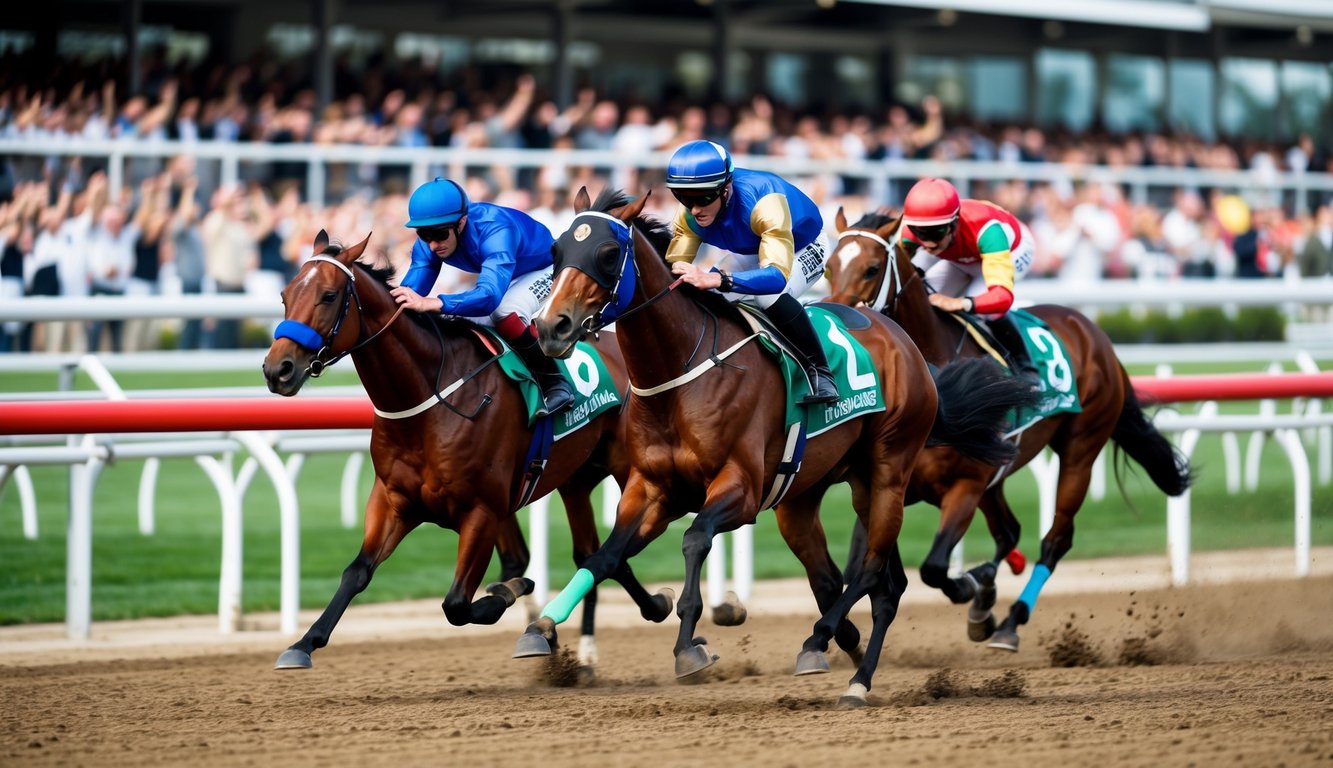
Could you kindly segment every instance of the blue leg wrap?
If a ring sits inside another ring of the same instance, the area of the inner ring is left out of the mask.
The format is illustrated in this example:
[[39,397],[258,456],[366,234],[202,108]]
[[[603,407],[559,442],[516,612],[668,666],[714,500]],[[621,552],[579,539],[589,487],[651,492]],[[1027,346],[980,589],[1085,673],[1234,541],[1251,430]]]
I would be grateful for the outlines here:
[[1045,564],[1038,564],[1034,568],[1027,585],[1017,600],[1026,604],[1030,612],[1034,609],[1038,596],[1051,574],[1051,570]]
[[595,586],[595,580],[592,573],[585,569],[579,568],[567,586],[543,609],[541,616],[552,619],[558,624],[565,622],[578,604]]

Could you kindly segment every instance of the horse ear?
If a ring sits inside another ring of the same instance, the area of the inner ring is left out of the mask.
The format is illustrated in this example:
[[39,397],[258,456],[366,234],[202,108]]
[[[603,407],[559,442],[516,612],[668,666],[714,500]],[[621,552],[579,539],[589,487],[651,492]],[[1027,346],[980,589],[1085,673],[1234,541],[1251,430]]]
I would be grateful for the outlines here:
[[843,207],[839,206],[835,216],[835,226],[838,233],[844,232],[848,226]]
[[[893,236],[898,230],[901,224],[901,217],[893,217],[891,221],[878,229],[876,232],[877,235],[886,240]],[[892,209],[887,209],[890,216],[893,212]]]
[[326,250],[329,244],[329,238],[327,232],[322,228],[315,237],[313,244],[313,251],[315,254],[319,254]]
[[642,212],[647,200],[647,194],[621,208],[621,210],[616,214],[619,219],[627,223],[631,222]]
[[366,237],[359,243],[347,249],[343,254],[343,260],[349,262],[354,261],[360,258],[368,244],[372,233],[368,233]]
[[591,207],[591,199],[586,186],[581,186],[574,200],[574,208],[577,213],[581,213],[587,210]]

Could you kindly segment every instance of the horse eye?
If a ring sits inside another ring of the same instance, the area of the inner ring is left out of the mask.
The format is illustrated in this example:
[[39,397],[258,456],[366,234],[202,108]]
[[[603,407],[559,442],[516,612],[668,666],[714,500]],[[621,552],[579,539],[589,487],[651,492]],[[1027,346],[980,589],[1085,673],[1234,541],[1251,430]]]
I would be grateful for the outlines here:
[[603,248],[599,254],[599,260],[604,268],[611,269],[618,268],[617,259],[620,254],[619,248],[609,244]]
[[322,304],[329,304],[333,302],[336,298],[337,294],[335,291],[326,291],[322,296],[319,303]]
[[867,278],[872,278],[878,276],[881,270],[880,264],[873,264],[866,268],[865,274]]

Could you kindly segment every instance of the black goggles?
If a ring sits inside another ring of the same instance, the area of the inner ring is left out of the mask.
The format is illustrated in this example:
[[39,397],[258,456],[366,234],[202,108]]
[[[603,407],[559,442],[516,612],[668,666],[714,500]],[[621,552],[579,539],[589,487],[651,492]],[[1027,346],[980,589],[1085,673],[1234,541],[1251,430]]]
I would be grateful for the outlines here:
[[937,243],[942,241],[946,236],[952,232],[954,224],[951,222],[946,224],[927,226],[911,226],[912,231],[916,236],[919,241]]
[[705,190],[687,189],[671,189],[673,196],[682,204],[688,208],[708,206],[722,196],[722,188]]
[[442,242],[448,240],[451,235],[457,232],[457,224],[435,226],[418,228],[415,230],[418,237],[425,242]]

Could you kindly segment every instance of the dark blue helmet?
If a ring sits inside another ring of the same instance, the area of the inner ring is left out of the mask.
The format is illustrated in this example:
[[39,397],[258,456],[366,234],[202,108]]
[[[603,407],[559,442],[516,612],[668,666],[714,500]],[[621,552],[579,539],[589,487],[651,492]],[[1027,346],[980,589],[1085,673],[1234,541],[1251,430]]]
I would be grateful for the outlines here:
[[408,204],[409,220],[405,225],[410,228],[420,228],[454,224],[467,212],[469,200],[461,186],[452,180],[438,177],[418,187],[411,196]]
[[729,182],[735,167],[729,152],[722,146],[714,142],[703,140],[697,140],[685,144],[674,153],[668,165],[666,181],[667,187],[674,190],[702,190],[717,189]]

